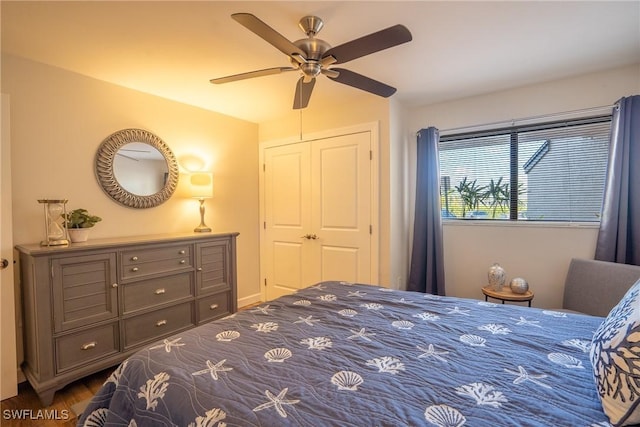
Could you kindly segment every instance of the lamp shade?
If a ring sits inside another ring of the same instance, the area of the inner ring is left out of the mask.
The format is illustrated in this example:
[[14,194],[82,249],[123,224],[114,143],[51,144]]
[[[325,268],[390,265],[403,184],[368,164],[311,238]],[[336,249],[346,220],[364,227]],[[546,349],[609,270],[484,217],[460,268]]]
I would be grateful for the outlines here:
[[205,198],[210,198],[213,196],[212,173],[206,172],[191,173],[189,180],[190,184],[190,191],[191,197],[200,199]]

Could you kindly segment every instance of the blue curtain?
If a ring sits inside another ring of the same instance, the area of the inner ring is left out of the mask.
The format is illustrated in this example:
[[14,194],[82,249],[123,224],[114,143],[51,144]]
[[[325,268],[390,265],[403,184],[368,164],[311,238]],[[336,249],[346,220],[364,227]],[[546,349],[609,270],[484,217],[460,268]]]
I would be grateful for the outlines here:
[[612,123],[609,157],[603,203],[603,210],[597,242],[595,259],[599,260],[629,264],[640,265],[640,94],[621,99],[614,109]]
[[435,127],[419,130],[417,140],[417,176],[413,244],[409,278],[407,288],[409,290],[441,295],[445,295],[444,268],[441,210],[439,188],[439,171],[438,152],[439,132]]

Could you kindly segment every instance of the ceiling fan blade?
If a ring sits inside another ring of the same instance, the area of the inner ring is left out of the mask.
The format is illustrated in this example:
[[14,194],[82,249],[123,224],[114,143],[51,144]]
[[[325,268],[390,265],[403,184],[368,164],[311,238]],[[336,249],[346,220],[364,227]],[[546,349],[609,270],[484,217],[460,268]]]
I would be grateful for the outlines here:
[[252,14],[246,13],[235,13],[230,16],[239,23],[269,43],[288,56],[295,54],[305,57],[305,53],[291,42],[268,25]]
[[241,80],[269,75],[278,74],[289,71],[294,71],[298,68],[290,67],[275,67],[271,68],[248,72],[217,78],[211,79],[210,82],[214,84],[219,84],[231,82]]
[[389,48],[393,47],[412,40],[412,36],[408,29],[402,25],[399,24],[388,28],[348,42],[330,49],[325,53],[324,57],[332,56],[336,59],[335,63],[340,64]]
[[294,98],[293,109],[301,109],[306,108],[309,102],[315,83],[315,77],[310,82],[306,83],[304,81],[304,77],[301,77],[298,81],[296,86],[296,90]]
[[339,73],[337,77],[332,77],[331,75],[327,75],[327,77],[337,82],[357,88],[386,98],[394,94],[397,89],[375,80],[349,70],[337,68],[332,68],[331,71],[336,71]]

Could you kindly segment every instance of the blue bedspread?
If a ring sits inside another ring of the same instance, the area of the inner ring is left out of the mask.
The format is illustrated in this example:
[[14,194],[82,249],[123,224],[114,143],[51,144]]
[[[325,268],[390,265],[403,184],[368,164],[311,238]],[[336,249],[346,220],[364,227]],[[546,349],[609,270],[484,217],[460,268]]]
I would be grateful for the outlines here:
[[602,318],[472,300],[429,295],[340,282],[326,282],[152,344],[124,361],[90,402],[78,425],[99,426],[319,426],[608,426],[597,395],[588,354],[591,337]]

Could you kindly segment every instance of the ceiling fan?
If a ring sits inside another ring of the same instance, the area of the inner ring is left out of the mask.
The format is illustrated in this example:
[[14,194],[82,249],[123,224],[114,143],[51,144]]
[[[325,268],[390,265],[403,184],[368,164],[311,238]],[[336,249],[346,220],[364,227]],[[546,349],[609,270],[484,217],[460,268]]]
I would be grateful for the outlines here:
[[402,25],[395,25],[348,42],[332,48],[327,42],[315,37],[324,25],[323,20],[315,16],[305,16],[299,22],[299,26],[308,37],[291,42],[257,17],[248,13],[236,13],[231,15],[233,19],[266,41],[289,57],[292,67],[275,67],[211,79],[210,83],[219,84],[263,76],[298,70],[302,72],[302,77],[298,80],[293,105],[293,109],[301,109],[308,106],[317,75],[323,74],[334,81],[387,98],[396,92],[396,88],[344,68],[329,68],[335,64],[341,64],[412,40],[412,36],[408,29]]

